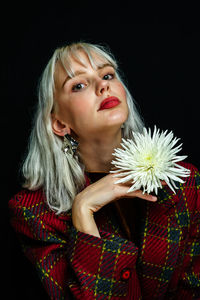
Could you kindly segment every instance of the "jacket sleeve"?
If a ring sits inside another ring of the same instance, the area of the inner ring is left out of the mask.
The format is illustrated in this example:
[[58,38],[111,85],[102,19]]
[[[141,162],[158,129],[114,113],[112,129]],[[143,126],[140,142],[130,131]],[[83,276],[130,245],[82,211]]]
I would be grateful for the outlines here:
[[195,195],[190,197],[189,198],[187,212],[191,215],[188,233],[188,236],[183,253],[182,272],[178,284],[178,288],[177,299],[185,299],[190,300],[195,299],[200,299],[200,175],[197,169],[193,167],[192,171],[190,184],[187,189],[186,193],[190,196],[191,195]]
[[9,201],[9,205],[12,225],[19,237],[26,257],[35,265],[39,276],[45,288],[51,299],[83,299],[87,300],[100,299],[140,299],[140,289],[135,267],[137,256],[137,249],[133,243],[112,233],[105,232],[100,230],[101,238],[96,237],[80,232],[73,227],[70,215],[66,216],[57,216],[44,205],[44,200],[40,194],[36,192],[22,192]]

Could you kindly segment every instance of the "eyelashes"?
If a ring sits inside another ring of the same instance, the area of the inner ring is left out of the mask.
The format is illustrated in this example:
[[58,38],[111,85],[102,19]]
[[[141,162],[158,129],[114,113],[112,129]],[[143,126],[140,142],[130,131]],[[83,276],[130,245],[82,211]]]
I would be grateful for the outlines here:
[[[72,90],[73,92],[77,92],[83,90],[86,86],[87,88],[88,83],[84,82],[79,82],[77,83],[72,86]],[[115,78],[115,73],[113,72],[108,72],[110,73],[106,73],[102,78],[104,80],[111,80]]]
[[72,86],[72,91],[77,91],[82,90],[85,86],[85,84],[83,83],[79,83]]
[[104,81],[105,80],[110,80],[114,78],[115,74],[109,73],[103,76]]

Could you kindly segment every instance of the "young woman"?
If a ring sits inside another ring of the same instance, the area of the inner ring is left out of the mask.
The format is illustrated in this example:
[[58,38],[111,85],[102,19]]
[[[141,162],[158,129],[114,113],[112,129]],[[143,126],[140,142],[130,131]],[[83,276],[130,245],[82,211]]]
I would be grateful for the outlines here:
[[122,138],[132,138],[132,131],[137,132],[142,130],[143,124],[130,94],[120,77],[116,61],[110,53],[102,47],[86,43],[74,43],[55,51],[44,71],[40,82],[38,106],[30,139],[29,149],[23,168],[25,182],[22,190],[10,200],[11,223],[18,234],[26,255],[36,267],[45,288],[51,299],[200,299],[200,293],[200,177],[196,168],[189,163],[182,164],[191,170],[191,175],[184,184],[180,184],[176,195],[165,185],[157,196],[144,194],[139,190],[126,194],[131,184],[114,184],[117,180],[109,172],[112,168],[111,162],[113,150],[119,146]]

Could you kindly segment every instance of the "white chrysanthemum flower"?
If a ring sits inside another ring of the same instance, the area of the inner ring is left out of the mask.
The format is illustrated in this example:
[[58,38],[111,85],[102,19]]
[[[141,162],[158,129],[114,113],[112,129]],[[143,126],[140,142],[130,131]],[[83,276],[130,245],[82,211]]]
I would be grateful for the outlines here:
[[127,139],[129,140],[122,139],[121,148],[117,148],[113,154],[116,158],[112,162],[118,170],[111,171],[111,173],[118,173],[113,176],[116,177],[124,177],[115,182],[118,183],[123,183],[132,180],[132,185],[128,191],[129,192],[140,189],[143,189],[143,193],[150,193],[154,191],[157,195],[158,189],[163,187],[161,181],[165,181],[174,193],[177,188],[175,182],[185,183],[180,177],[186,177],[190,175],[190,171],[176,163],[183,160],[188,156],[178,156],[176,155],[181,149],[182,144],[174,147],[180,139],[176,138],[172,132],[165,131],[160,132],[155,126],[153,134],[151,136],[151,129],[147,130],[145,127],[142,133],[134,133],[133,131],[134,140]]

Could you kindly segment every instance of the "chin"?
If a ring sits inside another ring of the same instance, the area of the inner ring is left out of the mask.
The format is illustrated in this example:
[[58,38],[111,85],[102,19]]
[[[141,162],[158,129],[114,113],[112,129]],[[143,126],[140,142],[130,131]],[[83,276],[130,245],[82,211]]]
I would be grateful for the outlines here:
[[125,110],[121,111],[123,110],[117,110],[119,111],[114,111],[110,114],[109,119],[109,123],[114,125],[118,125],[121,126],[128,118],[128,112],[123,111]]
[[122,126],[126,121],[128,119],[122,119],[124,120],[120,119],[122,120],[116,120],[112,122],[105,123],[104,126],[105,124],[104,128],[113,128],[111,127],[118,129],[122,128]]

